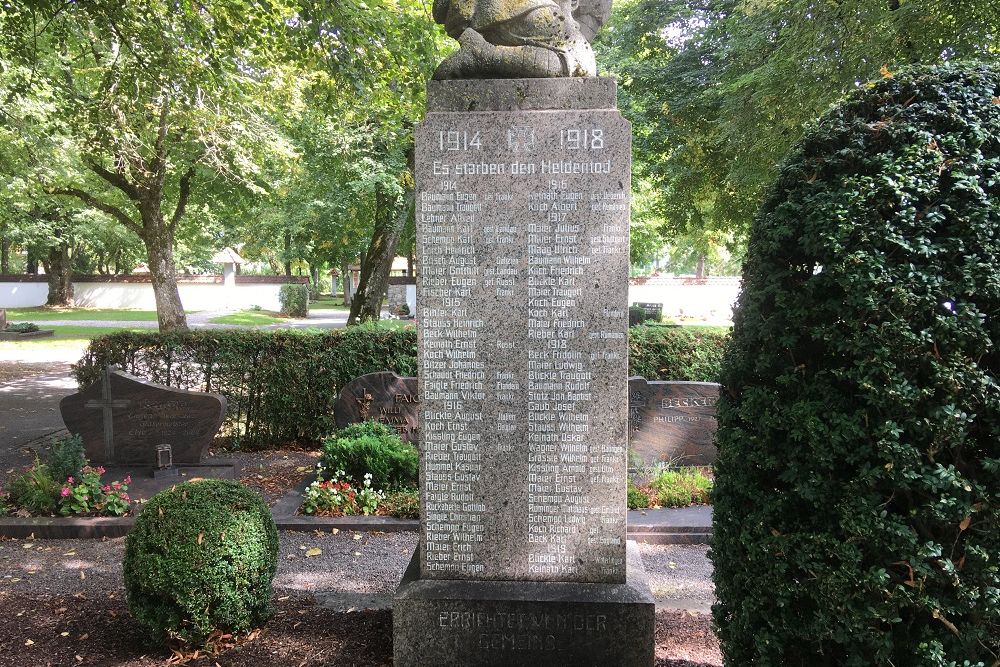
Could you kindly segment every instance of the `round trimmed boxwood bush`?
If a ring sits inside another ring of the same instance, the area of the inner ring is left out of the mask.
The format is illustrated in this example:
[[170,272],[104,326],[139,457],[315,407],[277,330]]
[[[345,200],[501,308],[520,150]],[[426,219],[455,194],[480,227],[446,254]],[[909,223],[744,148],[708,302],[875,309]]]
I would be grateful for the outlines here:
[[278,539],[275,524],[267,507],[258,495],[237,482],[221,480],[202,480],[183,483],[156,495],[144,506],[132,532],[127,536],[123,567],[129,610],[154,641],[176,640],[193,645],[202,645],[214,631],[237,632],[247,631],[268,618],[271,612],[272,582],[277,567]]
[[910,69],[857,92],[812,126],[785,164],[752,229],[743,286],[732,339],[722,365],[712,557],[718,602],[713,611],[727,666],[994,666],[1000,654],[1000,245],[1000,73],[989,66]]
[[372,474],[372,486],[378,490],[416,488],[418,481],[419,459],[416,447],[402,441],[395,429],[382,423],[370,420],[349,425],[337,431],[335,435],[324,440],[320,462],[326,477],[339,470],[344,471],[347,477],[358,485],[367,473]]

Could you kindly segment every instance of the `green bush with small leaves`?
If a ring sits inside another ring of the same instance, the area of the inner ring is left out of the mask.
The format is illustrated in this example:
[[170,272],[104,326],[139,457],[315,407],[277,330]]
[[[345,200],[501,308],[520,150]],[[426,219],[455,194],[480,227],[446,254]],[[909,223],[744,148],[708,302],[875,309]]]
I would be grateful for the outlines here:
[[653,498],[660,507],[687,507],[693,504],[710,504],[713,481],[702,469],[694,467],[668,468],[664,467],[659,469],[653,477],[648,486]]
[[279,297],[281,308],[281,313],[296,318],[304,318],[308,316],[308,307],[310,295],[310,289],[308,285],[304,284],[285,284],[280,287],[279,293]]
[[57,439],[52,445],[47,457],[48,468],[52,478],[61,484],[71,477],[79,479],[82,469],[88,464],[82,439],[79,435],[72,435],[67,437]]
[[651,497],[646,491],[636,486],[632,481],[628,481],[627,486],[627,505],[629,509],[645,509],[651,507]]
[[403,442],[393,428],[374,421],[366,421],[347,426],[323,442],[320,465],[329,475],[339,470],[344,471],[350,480],[362,480],[367,472],[372,475],[373,488],[394,490],[417,487],[419,462],[416,447]]
[[1000,200],[1000,71],[988,65],[911,69],[861,89],[821,118],[789,156],[752,229],[732,339],[722,367],[712,553],[717,603],[714,614],[726,666],[795,667],[870,667],[876,665],[936,667],[996,667],[1000,653]]
[[278,534],[268,507],[258,495],[237,482],[222,480],[184,482],[156,495],[146,503],[126,541],[123,568],[129,610],[154,642],[177,642],[194,646],[202,646],[213,632],[239,633],[248,631],[266,620],[272,612],[272,581],[277,568]]

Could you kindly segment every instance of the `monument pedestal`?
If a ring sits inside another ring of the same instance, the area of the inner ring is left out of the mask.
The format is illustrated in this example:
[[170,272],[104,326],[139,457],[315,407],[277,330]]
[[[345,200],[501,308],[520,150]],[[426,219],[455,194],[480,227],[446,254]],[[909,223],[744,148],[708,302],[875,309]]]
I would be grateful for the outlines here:
[[421,579],[416,551],[393,600],[394,663],[395,667],[517,665],[574,666],[590,665],[631,667],[654,664],[655,605],[635,541],[627,544],[627,576],[625,584]]

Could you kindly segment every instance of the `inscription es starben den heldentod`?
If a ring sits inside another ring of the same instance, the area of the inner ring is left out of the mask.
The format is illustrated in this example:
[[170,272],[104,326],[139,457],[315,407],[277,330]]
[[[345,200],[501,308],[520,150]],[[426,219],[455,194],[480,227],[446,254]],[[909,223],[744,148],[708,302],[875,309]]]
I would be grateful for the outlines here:
[[630,127],[615,110],[432,113],[417,130],[418,320],[422,498],[421,574],[422,578],[601,582],[625,581],[625,513],[627,421],[627,302]]

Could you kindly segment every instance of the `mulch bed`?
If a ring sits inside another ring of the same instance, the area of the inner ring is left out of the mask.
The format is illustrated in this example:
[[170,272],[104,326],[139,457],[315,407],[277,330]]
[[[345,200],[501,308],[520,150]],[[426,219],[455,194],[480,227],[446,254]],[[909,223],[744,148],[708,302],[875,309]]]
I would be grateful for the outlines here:
[[[1,667],[88,665],[139,667],[168,664],[181,664],[196,667],[259,667],[318,667],[322,665],[391,666],[391,615],[387,610],[340,613],[317,607],[310,597],[280,597],[276,602],[276,616],[262,629],[213,655],[184,655],[144,645],[142,635],[129,614],[120,592],[101,597],[81,594],[39,598],[13,592],[0,592],[0,605],[9,612],[0,616],[0,663]],[[671,612],[657,613],[657,666],[662,667],[719,667],[721,660],[708,616]]]

